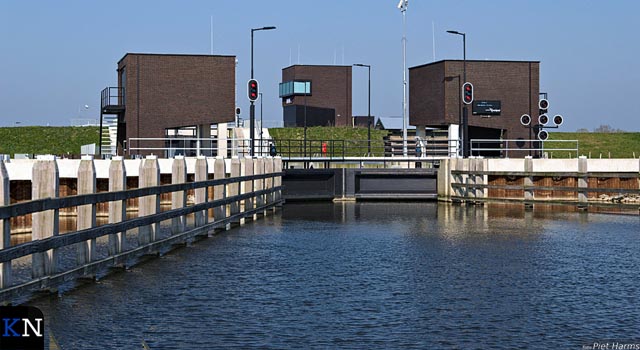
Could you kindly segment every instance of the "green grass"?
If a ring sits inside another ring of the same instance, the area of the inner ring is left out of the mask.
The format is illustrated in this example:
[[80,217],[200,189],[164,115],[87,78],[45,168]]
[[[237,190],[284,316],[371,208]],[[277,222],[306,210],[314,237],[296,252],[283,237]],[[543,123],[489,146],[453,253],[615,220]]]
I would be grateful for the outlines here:
[[[335,127],[309,127],[307,130],[307,155],[322,155],[322,143],[327,143],[327,155],[343,156],[363,156],[368,152],[367,133],[367,128]],[[302,156],[304,153],[303,143],[304,137],[304,128],[273,128],[269,130],[270,135],[274,138],[279,154],[286,156],[291,152],[291,156]],[[374,156],[384,156],[384,148],[383,137],[387,135],[388,131],[371,129],[371,151]]]
[[[571,148],[569,146],[574,147],[575,143],[566,143],[552,142],[555,140],[578,140],[579,154],[593,158],[635,158],[640,157],[640,133],[596,133],[554,132],[550,134],[549,141],[545,142],[545,149],[556,148]],[[548,151],[553,158],[567,158],[576,156],[575,152],[561,151]]]
[[81,145],[95,143],[99,143],[99,127],[54,127],[32,126],[26,126],[24,127],[8,127],[0,128],[0,154],[9,154],[13,157],[17,153],[37,154],[74,155],[80,154],[80,149]]

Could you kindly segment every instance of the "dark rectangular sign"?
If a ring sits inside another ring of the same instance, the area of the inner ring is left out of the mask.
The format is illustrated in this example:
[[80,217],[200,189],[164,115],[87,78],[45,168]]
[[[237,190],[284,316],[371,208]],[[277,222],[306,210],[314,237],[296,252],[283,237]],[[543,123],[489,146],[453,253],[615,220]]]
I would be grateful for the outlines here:
[[472,108],[472,115],[501,115],[501,101],[485,101],[479,100],[481,101],[474,101]]

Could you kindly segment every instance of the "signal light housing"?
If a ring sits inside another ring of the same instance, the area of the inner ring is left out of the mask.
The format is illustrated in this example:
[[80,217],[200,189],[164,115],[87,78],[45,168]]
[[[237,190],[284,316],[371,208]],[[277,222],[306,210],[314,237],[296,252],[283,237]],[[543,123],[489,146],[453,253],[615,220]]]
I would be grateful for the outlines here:
[[462,87],[462,91],[463,103],[468,105],[472,103],[474,98],[473,87],[473,85],[469,82],[465,82]]
[[521,124],[524,126],[528,126],[531,122],[531,117],[527,114],[523,114],[520,119]]
[[544,126],[545,125],[549,122],[549,117],[545,114],[543,114],[539,116],[538,120],[539,124]]
[[248,96],[249,100],[253,102],[257,100],[259,95],[258,81],[254,79],[252,79],[248,81]]
[[548,139],[549,135],[547,131],[543,129],[538,132],[538,139],[542,141],[546,141]]
[[563,121],[563,117],[560,115],[556,115],[553,117],[553,121],[556,126],[558,126],[562,125]]

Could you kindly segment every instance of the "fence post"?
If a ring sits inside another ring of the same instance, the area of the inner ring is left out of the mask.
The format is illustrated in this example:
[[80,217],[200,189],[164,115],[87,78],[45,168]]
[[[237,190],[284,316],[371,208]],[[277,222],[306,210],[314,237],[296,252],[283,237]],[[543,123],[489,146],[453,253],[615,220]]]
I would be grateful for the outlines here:
[[[215,158],[214,165],[214,179],[225,179],[225,159],[219,156]],[[226,198],[226,185],[223,184],[214,186],[214,201],[221,200]],[[222,205],[214,207],[214,218],[216,221],[223,220],[226,216],[226,206]]]
[[[56,161],[54,156],[41,156],[34,164],[32,170],[32,199],[54,198],[59,196],[59,173]],[[32,228],[32,237],[34,241],[59,235],[59,210],[48,210],[39,212],[33,213]],[[45,252],[36,253],[32,254],[32,272],[33,278],[38,278],[53,274],[57,271],[58,254],[57,249],[52,249]]]
[[[206,157],[202,156],[198,156],[195,163],[195,182],[207,181],[208,175],[207,162]],[[208,220],[208,212],[209,211],[205,210],[195,212],[195,226],[198,227],[206,225]],[[205,187],[195,189],[195,205],[205,203],[207,200],[207,188]]]
[[[267,157],[269,158],[265,158],[265,174],[273,174],[274,166],[273,158],[271,157]],[[273,178],[269,178],[265,179],[265,189],[271,190],[273,187]],[[273,201],[273,194],[274,193],[270,192],[265,195],[266,200],[266,204],[271,204]],[[265,215],[267,215],[267,210],[265,207],[264,214]]]
[[578,186],[578,208],[587,210],[588,194],[586,190],[588,187],[588,160],[586,156],[578,156],[578,171],[579,175],[577,180]]
[[[10,180],[3,160],[0,160],[0,206],[5,206],[10,204]],[[2,220],[0,223],[1,227],[0,238],[0,250],[8,248],[11,246],[10,235],[10,219],[8,218]],[[11,260],[4,263],[0,263],[0,289],[8,288],[11,284]]]
[[[139,174],[139,188],[158,186],[160,182],[160,171],[157,158],[156,156],[148,156],[140,163]],[[139,217],[142,217],[158,213],[160,208],[160,196],[156,195],[139,197]],[[138,241],[141,246],[155,241],[158,230],[158,223],[154,223],[152,224],[139,227]]]
[[[182,184],[186,183],[187,174],[185,156],[175,156],[172,165],[172,184]],[[172,209],[179,209],[185,207],[187,194],[186,191],[177,191],[172,193]],[[180,216],[178,217],[172,218],[172,234],[177,234],[186,231],[186,216]]]
[[[240,175],[240,159],[237,157],[232,157],[230,165],[230,177],[233,179],[237,179]],[[240,182],[229,183],[229,196],[235,196],[239,195],[240,186]],[[232,216],[240,212],[240,201],[233,201],[230,205],[230,215]],[[240,219],[235,219],[233,223],[240,224]]]
[[[85,155],[81,159],[77,175],[77,191],[78,195],[87,194],[94,194],[96,191],[96,173],[93,156]],[[78,205],[77,212],[77,230],[81,230],[91,228],[96,226],[96,204]],[[76,244],[77,254],[77,265],[82,266],[96,259],[96,239],[91,239]]]
[[[256,158],[254,166],[254,174],[259,175],[264,174],[265,169],[264,164],[264,158]],[[264,179],[255,180],[254,187],[256,192],[264,189]],[[256,199],[256,208],[264,206],[264,197],[261,195],[259,195],[255,197]],[[257,219],[258,211],[254,216],[254,220]]]
[[[254,173],[254,162],[252,157],[245,157],[243,164],[242,175],[247,176],[252,176]],[[243,182],[244,189],[242,189],[242,193],[253,193],[254,189],[253,185],[254,181],[251,180]],[[244,201],[244,211],[245,213],[254,209],[254,201],[252,196]],[[247,217],[253,217],[253,215],[244,215],[245,219]]]
[[[274,158],[274,171],[278,172],[282,172],[283,171],[282,158],[278,156]],[[282,184],[282,176],[277,176],[274,181],[274,186],[279,188]],[[281,194],[281,190],[277,190],[274,195],[276,201],[280,201],[282,197]],[[274,209],[275,211],[275,206]]]
[[[126,190],[126,172],[123,157],[118,156],[112,158],[109,168],[109,191],[112,192]],[[119,201],[113,201],[109,203],[109,223],[118,223],[126,219],[126,200],[121,200]],[[124,232],[118,232],[118,233],[108,235],[108,247],[109,255],[112,256],[116,255],[122,252],[123,248],[123,239]]]

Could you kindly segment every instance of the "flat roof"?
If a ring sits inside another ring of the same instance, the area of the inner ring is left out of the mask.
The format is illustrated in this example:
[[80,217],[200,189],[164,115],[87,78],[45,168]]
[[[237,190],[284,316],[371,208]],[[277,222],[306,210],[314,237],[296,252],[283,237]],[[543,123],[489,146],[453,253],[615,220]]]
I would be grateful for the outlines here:
[[283,70],[298,66],[301,67],[334,67],[339,68],[352,67],[352,65],[330,65],[312,64],[308,64],[310,65],[304,64],[296,64],[283,68]]
[[198,57],[237,57],[234,55],[219,55],[197,54],[180,54],[166,53],[162,54],[154,53],[126,53],[117,63],[119,64],[125,57],[129,55],[150,56],[177,56]]
[[[540,61],[518,60],[466,60],[466,62],[471,63],[540,63]],[[435,65],[440,64],[447,62],[464,62],[464,60],[456,59],[447,59],[420,65],[412,67],[409,67],[409,69],[419,68],[427,66]]]

